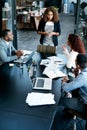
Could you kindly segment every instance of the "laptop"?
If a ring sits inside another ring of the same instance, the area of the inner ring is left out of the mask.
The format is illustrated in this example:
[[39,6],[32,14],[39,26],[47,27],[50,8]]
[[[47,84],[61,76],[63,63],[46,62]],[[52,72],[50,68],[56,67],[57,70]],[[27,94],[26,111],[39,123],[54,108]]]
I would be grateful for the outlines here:
[[34,52],[33,50],[30,54],[26,54],[15,60],[13,61],[16,63],[27,63],[30,59],[31,61],[33,54],[34,56]]
[[35,80],[33,87],[33,89],[47,90],[52,90],[52,79],[50,78],[37,77]]

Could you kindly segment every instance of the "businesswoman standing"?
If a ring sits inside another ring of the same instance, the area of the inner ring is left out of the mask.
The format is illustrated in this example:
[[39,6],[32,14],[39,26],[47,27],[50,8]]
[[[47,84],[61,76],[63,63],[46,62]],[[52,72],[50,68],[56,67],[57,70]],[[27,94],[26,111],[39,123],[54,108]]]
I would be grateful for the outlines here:
[[58,36],[60,35],[61,31],[59,19],[58,13],[56,9],[52,7],[48,7],[45,11],[41,20],[40,21],[38,28],[37,33],[41,35],[40,40],[40,44],[53,46],[57,46],[58,44]]

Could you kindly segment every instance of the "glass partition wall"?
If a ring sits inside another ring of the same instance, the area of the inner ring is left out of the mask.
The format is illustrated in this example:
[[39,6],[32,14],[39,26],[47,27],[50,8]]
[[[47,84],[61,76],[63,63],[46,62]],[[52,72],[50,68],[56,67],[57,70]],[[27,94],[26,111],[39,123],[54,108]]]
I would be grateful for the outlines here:
[[87,5],[87,1],[83,0],[77,0],[77,7],[76,18],[75,22],[76,28],[76,32],[75,33],[79,35],[83,41],[85,45],[87,51],[87,22],[86,15],[84,13],[84,9]]

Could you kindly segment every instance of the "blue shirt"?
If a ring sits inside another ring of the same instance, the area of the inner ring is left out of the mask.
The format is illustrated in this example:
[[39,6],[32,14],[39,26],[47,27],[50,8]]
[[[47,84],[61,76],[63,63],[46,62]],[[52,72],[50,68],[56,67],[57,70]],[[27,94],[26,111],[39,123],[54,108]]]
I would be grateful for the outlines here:
[[71,82],[67,83],[63,83],[62,86],[63,91],[68,92],[69,92],[78,88],[79,88],[79,94],[82,101],[86,104],[87,104],[87,68],[86,68],[84,69],[83,69],[79,75]]
[[4,63],[12,61],[18,58],[17,57],[16,55],[11,55],[12,52],[16,52],[16,50],[12,44],[10,42],[9,46],[7,45],[5,40],[2,38],[0,40],[0,65],[2,65]]

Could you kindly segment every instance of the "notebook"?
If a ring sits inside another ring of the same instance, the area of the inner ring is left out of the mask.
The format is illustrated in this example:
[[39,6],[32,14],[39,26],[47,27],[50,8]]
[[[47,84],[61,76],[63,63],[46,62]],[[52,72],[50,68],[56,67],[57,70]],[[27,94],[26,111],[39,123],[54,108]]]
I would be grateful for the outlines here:
[[37,89],[46,90],[51,90],[52,88],[52,79],[51,78],[47,78],[37,77],[35,80],[35,82],[33,86],[33,89]]
[[31,59],[34,54],[34,52],[33,50],[30,54],[26,54],[15,60],[14,61],[14,62],[19,63],[26,63]]

